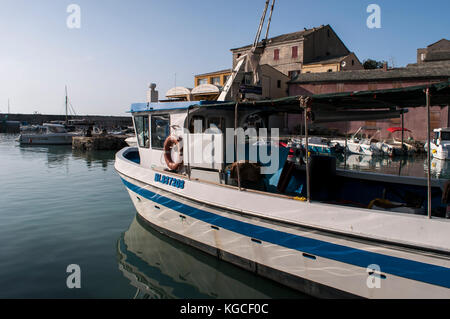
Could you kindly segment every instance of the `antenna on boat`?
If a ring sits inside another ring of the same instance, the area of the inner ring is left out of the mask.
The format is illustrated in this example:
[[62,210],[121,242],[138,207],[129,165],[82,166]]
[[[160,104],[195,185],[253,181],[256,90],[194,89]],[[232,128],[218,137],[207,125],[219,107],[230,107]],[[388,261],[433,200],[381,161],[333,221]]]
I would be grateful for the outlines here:
[[265,8],[261,17],[260,24],[258,28],[257,33],[254,40],[253,49],[257,47],[260,37],[261,33],[265,20],[267,11],[270,1],[271,0],[266,0]]
[[260,21],[253,45],[248,52],[240,56],[235,60],[236,64],[232,73],[228,79],[217,100],[220,101],[225,101],[229,92],[232,88],[234,82],[237,76],[244,64],[247,65],[247,61],[250,59],[253,59],[252,67],[251,68],[254,75],[253,79],[255,84],[257,84],[259,79],[258,71],[259,63],[261,57],[265,50],[266,45],[270,27],[271,20],[275,4],[275,0],[272,0],[272,4],[266,31],[265,39],[263,39],[261,47],[257,47],[259,42],[266,17],[268,8],[271,0],[266,0],[264,10],[262,15]]
[[10,114],[10,100],[8,97],[8,114]]

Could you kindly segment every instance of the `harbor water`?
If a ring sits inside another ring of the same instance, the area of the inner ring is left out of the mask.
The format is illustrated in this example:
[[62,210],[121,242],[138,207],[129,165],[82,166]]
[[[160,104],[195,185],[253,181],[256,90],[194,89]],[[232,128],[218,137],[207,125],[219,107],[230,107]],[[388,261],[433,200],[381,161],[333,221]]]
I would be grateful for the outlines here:
[[[85,152],[73,151],[70,146],[20,146],[16,140],[18,135],[0,134],[0,178],[2,182],[0,199],[0,298],[307,298],[295,291],[236,267],[204,253],[161,235],[149,228],[136,217],[136,211],[119,177],[114,169],[114,152],[105,151]],[[68,265],[79,265],[81,288],[68,288],[67,281],[72,272],[67,272]]]

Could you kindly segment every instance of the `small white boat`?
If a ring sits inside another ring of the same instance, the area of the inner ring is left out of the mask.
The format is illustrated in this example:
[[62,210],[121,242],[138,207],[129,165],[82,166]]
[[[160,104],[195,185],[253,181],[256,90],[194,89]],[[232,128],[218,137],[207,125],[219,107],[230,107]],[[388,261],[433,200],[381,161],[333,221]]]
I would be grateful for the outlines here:
[[[416,143],[412,137],[411,131],[405,128],[397,127],[392,127],[387,130],[391,133],[390,139],[384,140],[382,147],[383,154],[390,156],[403,155],[412,155],[417,152],[417,148],[414,144]],[[410,135],[408,139],[403,141],[403,144],[401,139],[395,137],[393,133],[401,132],[402,130]]]
[[22,133],[19,138],[20,144],[29,145],[71,145],[73,136],[79,135],[75,133],[68,133],[64,125],[56,124],[45,123],[41,126],[38,126],[34,132],[30,133]]
[[370,137],[366,134],[365,138],[362,134],[364,130],[368,129],[364,127],[360,127],[357,131],[351,138],[347,140],[347,150],[349,153],[361,155],[374,156],[382,155],[383,153],[382,151],[383,143],[379,142],[374,142],[374,137],[379,131],[379,130],[373,135]]
[[[434,130],[435,135],[433,139],[430,144],[431,156],[437,159],[444,160],[448,160],[450,151],[450,128],[440,128]],[[425,145],[425,151],[428,152],[428,142]]]
[[[327,138],[313,136],[308,138],[308,149],[312,154],[329,155],[333,155],[339,153],[343,153],[344,149],[340,144],[330,142]],[[306,138],[300,139],[292,139],[292,143],[297,144],[301,144],[304,148],[306,145]]]

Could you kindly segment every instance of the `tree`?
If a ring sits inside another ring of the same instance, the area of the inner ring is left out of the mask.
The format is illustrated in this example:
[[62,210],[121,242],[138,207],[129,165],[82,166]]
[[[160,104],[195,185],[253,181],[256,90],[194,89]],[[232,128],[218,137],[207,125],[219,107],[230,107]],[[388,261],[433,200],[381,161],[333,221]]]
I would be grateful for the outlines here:
[[364,69],[379,69],[383,68],[384,63],[386,63],[386,61],[378,61],[370,59],[366,59],[363,64]]

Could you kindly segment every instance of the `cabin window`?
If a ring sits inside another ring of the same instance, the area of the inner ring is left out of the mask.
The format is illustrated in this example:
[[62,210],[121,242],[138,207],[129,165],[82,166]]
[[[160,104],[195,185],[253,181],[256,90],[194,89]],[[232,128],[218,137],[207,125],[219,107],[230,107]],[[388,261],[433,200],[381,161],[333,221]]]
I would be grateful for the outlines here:
[[52,126],[48,126],[48,130],[52,133],[66,133],[66,129],[65,131],[64,127]]
[[441,132],[441,140],[444,141],[450,141],[450,132]]
[[203,116],[192,116],[190,120],[189,128],[189,132],[193,133],[194,134],[201,134],[204,132],[205,128],[205,121]]
[[144,148],[149,148],[149,120],[148,116],[137,116],[134,118],[136,135],[137,136],[139,147]]
[[220,117],[212,117],[208,119],[208,128],[210,132],[208,133],[214,133],[219,134],[224,132],[224,118]]
[[164,149],[164,143],[167,138],[170,134],[170,120],[169,115],[151,115],[151,141],[152,149]]

